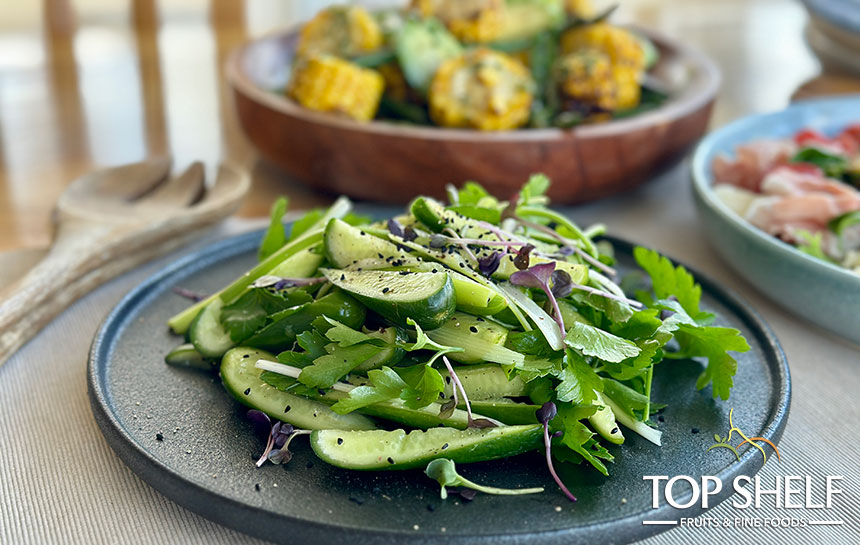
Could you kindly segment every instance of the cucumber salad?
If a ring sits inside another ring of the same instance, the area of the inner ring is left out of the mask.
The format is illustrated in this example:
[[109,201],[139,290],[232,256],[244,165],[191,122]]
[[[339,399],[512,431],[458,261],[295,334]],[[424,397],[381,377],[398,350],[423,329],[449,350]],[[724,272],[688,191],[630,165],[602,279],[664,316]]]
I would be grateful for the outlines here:
[[286,229],[282,222],[287,202],[282,199],[273,207],[271,224],[260,245],[258,264],[226,287],[168,320],[171,330],[188,341],[166,355],[167,363],[217,369],[225,390],[249,409],[248,418],[263,430],[266,444],[257,464],[290,462],[290,442],[306,434],[316,455],[329,464],[351,470],[421,469],[440,484],[444,498],[449,486],[495,494],[542,493],[543,487],[511,490],[472,482],[458,473],[457,464],[503,458],[534,450],[544,451],[547,467],[562,494],[575,501],[553,465],[577,462],[609,476],[614,453],[627,433],[639,434],[658,448],[662,441],[656,415],[665,405],[651,398],[652,379],[661,360],[698,358],[703,368],[696,387],[711,387],[714,398],[728,399],[738,365],[731,353],[750,349],[738,330],[710,325],[716,316],[700,309],[701,288],[690,273],[650,249],[635,247],[634,257],[645,274],[622,281],[615,272],[612,245],[598,239],[605,229],[600,224],[584,229],[548,207],[548,178],[536,174],[509,201],[499,200],[473,181],[448,190],[448,205],[428,197],[415,198],[404,214],[379,222],[350,213],[350,202],[342,197],[328,210],[310,212]]

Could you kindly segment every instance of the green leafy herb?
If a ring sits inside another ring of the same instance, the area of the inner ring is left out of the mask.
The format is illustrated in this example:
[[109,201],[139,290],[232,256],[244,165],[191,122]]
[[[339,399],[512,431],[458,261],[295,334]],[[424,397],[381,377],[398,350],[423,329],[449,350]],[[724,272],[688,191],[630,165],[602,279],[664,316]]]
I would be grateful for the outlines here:
[[288,199],[285,197],[281,197],[276,200],[271,209],[271,215],[270,224],[261,242],[258,252],[258,257],[260,262],[281,248],[287,241],[285,230],[282,220],[288,204]]
[[396,371],[387,366],[381,368],[369,371],[368,376],[369,384],[352,389],[348,397],[340,400],[332,406],[333,410],[341,415],[372,404],[399,398],[401,392],[409,387]]
[[270,291],[264,288],[254,288],[249,290],[232,303],[223,307],[220,318],[223,326],[229,333],[232,341],[237,343],[248,338],[256,331],[266,324],[269,316],[289,308],[310,302],[314,299],[305,291],[295,290],[287,293]]
[[840,155],[833,154],[814,147],[808,147],[800,150],[792,157],[791,162],[800,162],[813,164],[817,166],[829,177],[841,179],[848,167],[848,162],[846,158]]
[[303,368],[299,380],[308,387],[321,388],[329,388],[354,369],[367,360],[381,352],[383,348],[370,344],[365,343],[341,347],[333,343],[326,347],[331,352],[314,360],[313,365]]
[[583,357],[574,350],[567,349],[565,358],[565,364],[560,373],[555,377],[561,381],[556,388],[556,395],[558,400],[564,402],[572,402],[578,404],[586,404],[592,402],[595,398],[594,390],[603,390],[603,384],[600,378],[591,366],[587,363]]
[[580,322],[575,322],[569,330],[565,338],[565,343],[569,346],[581,351],[584,355],[593,356],[606,362],[619,362],[638,355],[642,351],[635,343],[612,334],[599,328]]
[[[641,268],[649,274],[652,282],[652,288],[658,299],[666,299],[670,297],[675,297],[687,313],[695,319],[702,319],[706,313],[702,313],[699,308],[702,290],[690,273],[682,266],[675,267],[669,259],[652,250],[642,247],[635,247],[634,252],[634,257]],[[642,301],[651,306],[649,301]]]
[[800,241],[797,246],[799,250],[811,256],[824,261],[832,263],[834,262],[826,253],[823,248],[823,234],[820,232],[813,234],[807,230],[799,230],[794,233]]
[[841,235],[845,229],[860,224],[860,210],[854,211],[843,214],[834,218],[828,222],[828,226],[831,231],[837,235]]
[[400,393],[400,398],[405,401],[407,407],[411,409],[419,409],[425,407],[438,400],[445,387],[445,382],[439,371],[427,364],[421,364],[399,369],[399,374],[409,386]]

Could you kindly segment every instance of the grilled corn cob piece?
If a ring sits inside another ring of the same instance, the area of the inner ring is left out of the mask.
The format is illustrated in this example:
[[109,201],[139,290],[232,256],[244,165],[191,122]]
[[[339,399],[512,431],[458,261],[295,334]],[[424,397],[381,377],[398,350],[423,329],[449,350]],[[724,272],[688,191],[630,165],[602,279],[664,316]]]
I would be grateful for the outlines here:
[[524,125],[529,118],[533,84],[529,72],[521,63],[509,56],[486,48],[477,48],[444,62],[437,71],[430,87],[429,102],[431,118],[439,125],[450,127],[469,127],[487,131],[512,129]]
[[436,17],[444,23],[453,35],[463,42],[470,43],[484,43],[496,40],[500,37],[505,20],[505,0],[413,0],[411,4],[413,10],[417,11],[422,17]]
[[302,28],[297,48],[297,57],[305,57],[317,54],[328,54],[346,57],[356,56],[379,48],[383,42],[383,34],[377,22],[369,12],[362,7],[352,6],[333,6],[321,11]]
[[378,108],[384,85],[383,77],[375,70],[363,68],[344,60],[328,55],[317,55],[299,62],[294,70],[288,91],[289,95],[306,108],[318,111],[336,113],[361,121],[367,121],[373,118]]
[[563,53],[570,53],[583,49],[593,49],[606,54],[613,65],[631,68],[637,72],[641,72],[645,66],[645,53],[639,39],[632,33],[624,29],[602,22],[573,28],[564,33],[561,39],[561,49]]
[[638,104],[640,96],[640,88],[636,71],[628,67],[613,65],[608,55],[600,51],[587,49],[568,54],[559,59],[556,69],[556,79],[559,83],[563,95],[567,98],[591,107],[598,111],[614,111],[633,107]]
[[384,94],[397,100],[403,101],[410,97],[410,89],[406,81],[403,73],[399,66],[395,61],[378,66],[378,70],[384,80]]

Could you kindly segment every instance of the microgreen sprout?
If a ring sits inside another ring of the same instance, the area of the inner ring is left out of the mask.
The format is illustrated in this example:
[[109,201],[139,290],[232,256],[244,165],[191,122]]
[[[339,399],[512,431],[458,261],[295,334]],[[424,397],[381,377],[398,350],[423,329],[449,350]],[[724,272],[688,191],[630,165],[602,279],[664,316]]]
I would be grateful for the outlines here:
[[484,257],[478,259],[479,270],[484,276],[489,277],[497,270],[501,262],[502,254],[503,253],[494,251]]
[[206,298],[206,295],[184,288],[178,286],[173,288],[173,292],[183,297],[193,301],[197,302],[201,301]]
[[246,417],[250,420],[259,434],[265,433],[267,437],[266,447],[257,461],[255,466],[260,467],[268,460],[275,464],[288,463],[293,455],[288,449],[289,444],[297,435],[309,435],[312,431],[296,429],[290,424],[278,421],[273,425],[268,415],[258,410],[251,410],[246,413]]
[[552,438],[561,435],[561,431],[550,434],[549,429],[549,423],[557,415],[557,407],[553,402],[549,401],[542,405],[542,407],[536,411],[536,416],[538,420],[543,426],[546,457],[548,468],[554,480],[565,495],[573,502],[577,501],[575,496],[571,493],[561,480],[555,470],[552,462],[551,447]]
[[452,238],[451,239],[453,243],[461,247],[471,259],[473,263],[477,263],[478,259],[469,247],[468,243],[462,240],[458,233],[449,227],[447,227],[442,231],[450,234]]
[[442,359],[449,373],[455,394],[454,402],[456,407],[457,401],[456,393],[458,388],[466,407],[468,426],[470,428],[485,428],[498,426],[498,422],[485,418],[474,419],[471,409],[471,406],[464,388],[447,357],[443,355]]
[[[551,261],[546,263],[538,264],[524,270],[517,271],[511,275],[510,282],[515,285],[543,290],[552,305],[554,318],[562,334],[566,331],[562,317],[555,294],[550,286],[550,282],[557,277],[556,272],[564,272],[555,270],[555,261]],[[567,286],[573,285],[570,281],[570,276],[565,273],[567,276]],[[562,281],[565,279],[559,276]]]
[[603,271],[613,277],[617,274],[616,270],[601,262],[580,248],[575,241],[569,239],[561,235],[554,229],[548,226],[518,217],[514,217],[515,220],[524,226],[546,234],[562,243],[565,247],[569,247],[575,253],[585,261],[594,267]]
[[518,250],[517,255],[514,259],[514,266],[521,271],[528,269],[530,264],[530,259],[529,255],[531,251],[535,249],[535,246],[531,244],[525,244]]
[[266,275],[259,278],[251,284],[251,288],[271,288],[275,290],[281,290],[292,287],[307,286],[327,282],[326,277],[296,278],[288,278],[271,275]]
[[[545,489],[542,487],[515,489],[507,489],[481,485],[473,482],[463,477],[457,473],[455,464],[452,460],[445,458],[441,458],[430,461],[425,470],[426,475],[440,484],[441,488],[440,494],[442,499],[446,499],[448,494],[447,487],[459,486],[489,494],[500,495],[520,495],[538,493],[542,493]],[[461,491],[461,496],[465,495]]]

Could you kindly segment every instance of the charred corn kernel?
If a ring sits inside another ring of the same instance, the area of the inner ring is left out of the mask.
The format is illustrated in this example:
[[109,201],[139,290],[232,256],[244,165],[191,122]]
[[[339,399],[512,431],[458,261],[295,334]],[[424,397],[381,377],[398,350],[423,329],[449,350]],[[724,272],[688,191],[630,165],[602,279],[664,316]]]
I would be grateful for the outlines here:
[[505,7],[505,0],[413,0],[411,4],[413,10],[417,11],[423,17],[436,17],[446,25],[452,34],[460,40],[467,43],[486,43],[500,38],[504,23]]
[[383,34],[378,24],[371,14],[363,8],[355,6],[333,6],[321,11],[302,28],[297,48],[297,56],[303,57],[319,54],[329,54],[347,57],[355,56],[372,51],[380,47],[383,42]]
[[436,124],[449,127],[468,127],[488,131],[514,129],[526,123],[530,114],[533,84],[528,70],[519,62],[510,56],[484,48],[478,48],[446,61],[438,69],[431,84],[429,95],[430,116]]
[[638,72],[643,71],[645,64],[645,53],[639,40],[630,31],[602,22],[573,28],[564,33],[561,39],[561,49],[563,53],[570,53],[584,49],[591,49],[599,51],[607,55],[613,65],[629,67]]
[[342,59],[326,55],[320,55],[301,61],[294,70],[288,91],[289,95],[302,105],[310,109],[344,115],[360,121],[366,121],[373,118],[378,108],[384,85],[383,77],[375,70],[363,68]]
[[410,91],[402,71],[396,62],[391,62],[379,66],[378,69],[384,80],[384,94],[394,99],[402,101],[407,100]]
[[565,8],[570,15],[579,19],[589,19],[595,16],[596,12],[592,0],[565,0]]
[[613,65],[607,54],[594,50],[583,50],[561,57],[556,67],[558,80],[563,94],[570,99],[606,111],[613,111],[631,108],[639,103],[641,89],[639,84],[637,71],[629,67]]
[[639,81],[639,72],[631,68],[623,66],[613,66],[613,70],[612,77],[615,88],[617,104],[616,102],[616,109],[621,110],[632,108],[638,105],[641,97],[641,89]]
[[614,110],[617,100],[612,77],[612,67],[609,57],[600,51],[592,50],[585,50],[569,54],[559,59],[556,68],[557,73],[556,78],[560,83],[561,90],[566,97],[606,110]]

